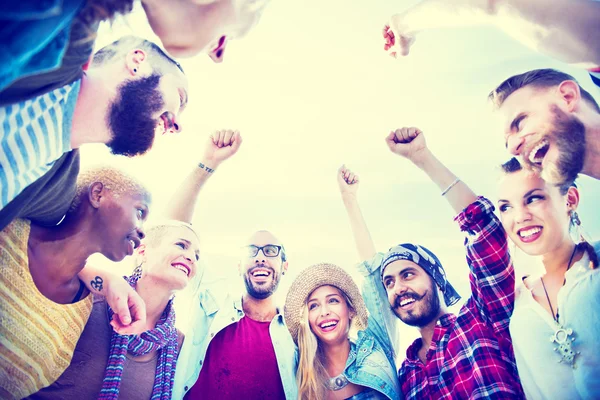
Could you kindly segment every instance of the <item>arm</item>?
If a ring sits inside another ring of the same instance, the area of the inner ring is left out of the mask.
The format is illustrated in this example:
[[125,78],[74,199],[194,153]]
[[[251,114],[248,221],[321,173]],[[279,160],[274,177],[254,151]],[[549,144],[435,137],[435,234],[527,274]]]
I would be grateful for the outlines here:
[[81,280],[92,294],[106,297],[107,303],[115,313],[110,324],[116,332],[123,335],[138,334],[145,331],[146,317],[145,303],[133,288],[120,276],[109,272],[99,267],[88,264],[83,268],[78,275]]
[[348,217],[354,238],[354,243],[361,261],[372,259],[376,252],[369,229],[360,209],[356,195],[358,191],[358,177],[343,164],[338,171],[337,180]]
[[402,128],[390,133],[385,139],[391,151],[408,159],[424,171],[441,190],[446,192],[445,196],[457,215],[456,219],[460,228],[467,236],[465,240],[466,256],[471,273],[470,277],[472,296],[469,302],[475,302],[475,312],[480,313],[485,321],[491,323],[495,329],[503,329],[508,327],[508,322],[512,312],[514,300],[514,273],[508,250],[506,234],[501,224],[493,212],[494,206],[486,199],[477,197],[467,185],[460,181],[431,153],[426,144],[424,134],[416,128]]
[[381,255],[377,253],[365,220],[360,209],[357,198],[357,193],[359,185],[359,177],[343,165],[338,171],[337,180],[340,191],[350,222],[357,250],[362,263],[358,267],[360,273],[365,277],[362,289],[363,298],[370,315],[369,319],[368,328],[375,336],[390,359],[395,366],[394,345],[398,344],[398,337],[397,320],[392,313],[388,303],[386,292],[381,282],[379,269],[382,261]]
[[581,64],[591,67],[600,66],[600,3],[590,0],[448,0],[424,0],[402,13],[392,16],[388,26],[384,29],[385,47],[392,55],[407,55],[417,33],[428,29],[461,27],[477,25],[494,25],[524,44],[540,52],[565,62]]
[[457,181],[457,177],[443,164],[434,156],[427,146],[423,132],[416,128],[402,128],[392,132],[386,137],[386,143],[392,152],[410,160],[418,167],[425,172],[428,176],[438,187],[442,192],[446,192],[444,196],[451,206],[456,214],[460,213],[470,204],[477,200],[477,196],[474,193],[466,184],[461,181]]
[[242,142],[242,139],[238,131],[226,130],[222,130],[215,133],[209,137],[202,160],[198,165],[187,177],[178,188],[170,201],[167,209],[165,213],[165,218],[174,219],[190,223],[192,219],[194,210],[200,191],[206,182],[221,163],[237,152]]

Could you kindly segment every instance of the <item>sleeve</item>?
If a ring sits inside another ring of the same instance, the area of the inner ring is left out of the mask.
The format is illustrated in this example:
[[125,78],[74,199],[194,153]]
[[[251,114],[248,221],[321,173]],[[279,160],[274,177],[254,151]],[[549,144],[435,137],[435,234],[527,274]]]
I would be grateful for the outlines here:
[[369,314],[368,329],[375,337],[379,342],[394,366],[395,364],[395,353],[394,349],[398,349],[399,340],[398,320],[390,308],[386,291],[380,279],[380,271],[383,260],[383,253],[378,253],[371,260],[362,262],[357,267],[358,271],[364,278],[362,289],[362,295]]
[[489,200],[480,196],[476,201],[464,209],[455,219],[461,229],[466,235],[464,243],[466,251],[466,257],[470,270],[470,280],[472,296],[467,305],[477,307],[474,311],[480,314],[484,322],[491,324],[494,330],[499,331],[508,329],[510,318],[514,309],[515,293],[515,273],[509,252],[506,233],[494,212],[494,206]]

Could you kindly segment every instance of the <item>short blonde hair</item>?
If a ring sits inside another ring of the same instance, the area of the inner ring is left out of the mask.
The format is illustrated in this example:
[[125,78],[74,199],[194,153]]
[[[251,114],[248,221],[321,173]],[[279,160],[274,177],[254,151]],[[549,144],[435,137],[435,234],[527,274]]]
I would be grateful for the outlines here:
[[68,212],[73,212],[79,208],[82,202],[83,197],[91,185],[98,182],[102,183],[105,188],[111,191],[112,195],[117,197],[125,193],[130,194],[140,194],[150,198],[150,194],[147,190],[139,181],[128,174],[117,168],[109,166],[101,166],[87,169],[80,173],[77,180],[75,197]]

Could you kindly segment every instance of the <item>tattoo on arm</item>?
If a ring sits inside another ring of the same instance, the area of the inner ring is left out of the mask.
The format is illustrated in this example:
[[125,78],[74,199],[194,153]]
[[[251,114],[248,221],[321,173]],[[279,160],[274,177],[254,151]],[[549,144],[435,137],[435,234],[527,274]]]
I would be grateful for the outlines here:
[[103,280],[100,276],[96,276],[95,279],[90,282],[91,287],[96,290],[100,292],[103,288]]
[[200,163],[198,164],[199,168],[206,170],[209,173],[213,173],[214,171],[215,170],[211,168],[202,163]]

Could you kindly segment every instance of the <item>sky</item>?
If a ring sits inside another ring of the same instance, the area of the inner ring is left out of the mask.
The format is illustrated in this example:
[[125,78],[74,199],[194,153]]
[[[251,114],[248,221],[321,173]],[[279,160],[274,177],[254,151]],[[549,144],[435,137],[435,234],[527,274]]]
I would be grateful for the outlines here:
[[[381,252],[402,241],[423,244],[439,256],[450,280],[464,298],[469,297],[468,270],[464,257],[463,238],[453,220],[453,212],[433,183],[411,163],[389,152],[383,140],[390,130],[410,125],[423,129],[432,152],[477,193],[494,199],[499,164],[507,160],[500,126],[486,99],[490,90],[511,75],[531,69],[553,67],[574,75],[597,99],[600,95],[585,72],[531,51],[495,28],[475,27],[452,30],[435,30],[420,33],[408,57],[395,61],[384,52],[381,30],[391,15],[402,11],[415,2],[406,1],[374,0],[367,2],[273,0],[252,32],[247,37],[229,42],[222,65],[213,63],[205,54],[180,60],[189,80],[189,104],[179,120],[184,128],[180,135],[160,138],[148,154],[133,160],[110,155],[103,145],[88,145],[82,152],[82,167],[103,163],[118,165],[145,181],[154,196],[150,217],[158,217],[177,187],[200,160],[209,134],[218,129],[239,129],[244,140],[239,152],[220,166],[202,190],[193,221],[201,237],[202,262],[206,266],[205,283],[218,283],[221,287],[241,293],[241,279],[237,271],[239,249],[254,231],[265,228],[280,238],[288,253],[289,270],[282,280],[276,296],[282,305],[291,282],[306,267],[321,262],[331,262],[352,270],[359,260],[336,182],[337,169],[344,163],[360,176],[359,200],[376,246]],[[131,16],[102,27],[97,43],[98,48],[129,33],[158,42],[139,7]],[[578,181],[582,198],[579,213],[587,234],[596,240],[600,235],[600,215],[595,204],[600,196],[600,183],[584,177]],[[406,347],[419,333],[410,327],[402,330],[402,347]],[[520,255],[515,259],[524,264],[537,262]],[[181,324],[190,319],[184,311],[177,315]]]

